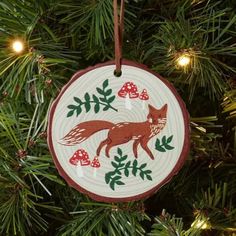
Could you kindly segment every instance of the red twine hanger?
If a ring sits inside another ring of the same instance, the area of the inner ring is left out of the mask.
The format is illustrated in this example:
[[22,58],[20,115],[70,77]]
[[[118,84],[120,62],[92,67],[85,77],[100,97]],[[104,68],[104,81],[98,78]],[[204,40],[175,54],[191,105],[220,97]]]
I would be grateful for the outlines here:
[[118,75],[122,74],[121,73],[121,68],[122,50],[123,33],[124,27],[124,0],[121,0],[120,13],[120,18],[118,15],[118,7],[117,0],[114,0],[113,2],[114,14],[114,27],[115,45],[115,60],[116,68],[115,73]]

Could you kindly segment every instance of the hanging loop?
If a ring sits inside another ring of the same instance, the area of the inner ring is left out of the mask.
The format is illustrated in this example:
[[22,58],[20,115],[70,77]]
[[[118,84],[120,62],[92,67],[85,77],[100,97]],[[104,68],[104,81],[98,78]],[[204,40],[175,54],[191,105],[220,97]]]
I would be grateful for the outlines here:
[[116,68],[115,73],[117,76],[121,75],[121,68],[122,50],[123,35],[124,25],[124,0],[121,0],[120,10],[120,14],[118,14],[118,7],[117,0],[114,0],[113,2],[114,14],[114,28],[115,46],[115,60]]

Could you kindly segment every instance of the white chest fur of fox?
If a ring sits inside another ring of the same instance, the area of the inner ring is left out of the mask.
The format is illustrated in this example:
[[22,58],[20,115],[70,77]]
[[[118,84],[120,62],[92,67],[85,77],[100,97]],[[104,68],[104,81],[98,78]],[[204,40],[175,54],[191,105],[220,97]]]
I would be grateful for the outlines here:
[[150,125],[150,127],[151,133],[149,137],[152,137],[156,135],[165,127],[166,123],[166,119],[160,119],[158,124],[156,125]]

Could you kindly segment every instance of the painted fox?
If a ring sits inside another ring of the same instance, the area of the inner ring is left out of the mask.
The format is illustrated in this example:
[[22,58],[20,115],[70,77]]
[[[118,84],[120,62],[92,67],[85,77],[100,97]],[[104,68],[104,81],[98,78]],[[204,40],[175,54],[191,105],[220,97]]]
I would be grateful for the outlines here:
[[75,145],[81,143],[97,132],[108,129],[107,138],[101,142],[96,151],[96,155],[99,156],[102,148],[106,146],[105,151],[106,156],[110,158],[109,152],[112,147],[126,143],[133,140],[133,152],[136,159],[138,156],[137,150],[139,143],[143,149],[144,149],[151,159],[155,159],[151,151],[147,145],[150,139],[156,135],[165,127],[166,123],[167,107],[166,103],[161,109],[157,109],[151,105],[148,105],[149,111],[147,116],[147,120],[143,122],[123,122],[115,124],[107,121],[99,120],[94,120],[83,122],[74,127],[62,140],[64,145],[70,146]]

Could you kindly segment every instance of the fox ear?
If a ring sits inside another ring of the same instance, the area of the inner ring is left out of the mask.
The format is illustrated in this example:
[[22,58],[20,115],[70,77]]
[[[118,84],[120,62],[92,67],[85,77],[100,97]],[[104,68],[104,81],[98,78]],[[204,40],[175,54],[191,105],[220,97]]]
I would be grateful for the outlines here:
[[[163,105],[162,109],[161,107],[159,111],[166,112],[168,107],[168,106],[166,103],[165,105]],[[157,111],[157,109],[151,105],[149,104],[148,103],[149,112],[153,111]]]
[[167,112],[168,105],[166,104],[164,105],[163,106],[160,110],[160,111],[165,112]]
[[153,111],[157,111],[156,110],[152,105],[148,104],[149,112]]

